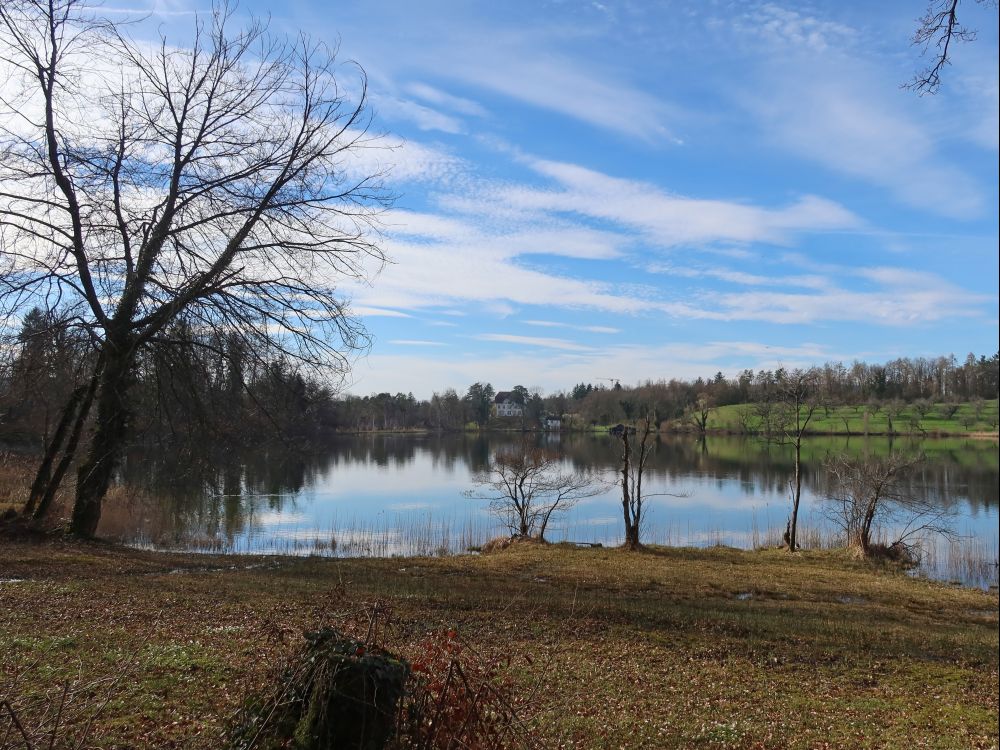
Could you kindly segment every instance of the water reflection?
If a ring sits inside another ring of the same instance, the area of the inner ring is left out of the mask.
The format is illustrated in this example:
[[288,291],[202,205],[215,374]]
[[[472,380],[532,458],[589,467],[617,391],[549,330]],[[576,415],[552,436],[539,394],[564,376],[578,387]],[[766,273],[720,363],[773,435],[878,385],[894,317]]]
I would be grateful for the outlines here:
[[[109,502],[99,533],[131,543],[162,547],[225,551],[342,554],[410,554],[463,549],[500,531],[481,505],[465,497],[475,473],[488,465],[491,456],[525,438],[519,434],[342,436],[314,453],[276,449],[247,453],[207,448],[194,455],[130,455],[123,465],[122,482],[134,489]],[[659,437],[647,468],[646,485],[651,496],[647,540],[660,543],[758,545],[774,540],[788,513],[788,483],[793,467],[791,449],[741,437]],[[908,491],[954,512],[956,530],[970,539],[989,564],[997,561],[998,461],[997,442],[956,439],[915,441],[853,438],[812,438],[803,445],[804,527],[815,545],[835,542],[820,510],[828,489],[822,461],[833,454],[880,455],[893,451],[927,456],[909,479]],[[551,538],[618,544],[621,532],[617,494],[613,491],[583,502],[551,530]],[[611,474],[617,467],[621,445],[607,434],[530,435],[528,439],[560,453],[568,465],[581,472]],[[962,555],[938,549],[935,560]],[[951,573],[927,569],[932,574],[949,577]]]

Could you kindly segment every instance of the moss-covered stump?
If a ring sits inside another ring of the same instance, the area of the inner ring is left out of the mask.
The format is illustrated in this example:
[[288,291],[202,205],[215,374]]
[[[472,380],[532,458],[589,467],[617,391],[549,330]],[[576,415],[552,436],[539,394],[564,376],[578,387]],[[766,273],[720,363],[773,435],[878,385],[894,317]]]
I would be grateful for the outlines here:
[[296,664],[287,670],[274,697],[265,702],[238,734],[234,748],[292,747],[296,750],[382,750],[394,735],[398,708],[409,673],[409,665],[389,654],[349,639],[333,629],[326,628],[306,635],[306,645]]

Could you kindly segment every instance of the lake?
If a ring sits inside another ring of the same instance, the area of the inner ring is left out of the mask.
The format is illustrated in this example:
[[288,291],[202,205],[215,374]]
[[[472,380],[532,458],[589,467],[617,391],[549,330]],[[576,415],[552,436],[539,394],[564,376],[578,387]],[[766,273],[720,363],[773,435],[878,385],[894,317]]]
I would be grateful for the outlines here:
[[[126,461],[121,474],[130,491],[111,492],[98,534],[140,547],[235,553],[353,555],[420,555],[464,552],[505,531],[484,502],[467,496],[477,472],[483,470],[498,451],[512,448],[523,436],[509,433],[471,434],[390,434],[336,437],[320,450],[307,455],[278,449],[244,454],[206,449],[195,459],[132,454]],[[644,542],[690,546],[725,545],[747,548],[778,544],[790,509],[788,483],[793,467],[791,450],[750,438],[710,435],[704,441],[692,436],[660,436],[647,467],[644,485],[648,497]],[[924,558],[919,572],[937,578],[985,587],[996,584],[998,537],[998,447],[996,441],[954,439],[814,438],[803,444],[803,506],[800,516],[800,543],[809,548],[840,544],[825,501],[829,482],[822,461],[841,451],[856,455],[896,452],[926,455],[905,486],[908,493],[930,499],[947,514],[955,539],[934,536],[923,541]],[[623,531],[619,488],[585,500],[550,525],[546,538],[609,545],[620,543]],[[622,444],[609,435],[543,433],[526,436],[531,442],[557,452],[566,469],[611,477],[618,465]],[[896,529],[881,530],[891,538]]]

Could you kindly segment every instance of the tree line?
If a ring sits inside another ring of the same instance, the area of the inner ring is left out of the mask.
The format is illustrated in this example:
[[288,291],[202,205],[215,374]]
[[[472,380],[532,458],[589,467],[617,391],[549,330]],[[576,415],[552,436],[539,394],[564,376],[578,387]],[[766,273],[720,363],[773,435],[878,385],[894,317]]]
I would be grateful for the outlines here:
[[[208,439],[248,448],[274,442],[298,446],[337,432],[428,430],[448,431],[490,426],[496,390],[490,382],[474,382],[462,392],[449,388],[420,400],[412,392],[378,393],[363,396],[340,393],[328,376],[277,349],[252,348],[239,336],[199,328],[195,322],[182,317],[170,326],[163,341],[138,352],[130,387],[132,444],[180,447],[202,445]],[[550,395],[517,384],[510,389],[511,398],[523,406],[524,416],[515,426],[535,427],[544,414],[564,417],[570,426],[611,425],[649,415],[658,429],[667,421],[705,429],[710,410],[727,404],[770,404],[792,373],[780,370],[745,371],[730,379],[719,373],[707,378],[648,381],[635,386],[581,383]],[[56,432],[67,403],[87,385],[97,354],[86,332],[73,325],[70,315],[35,307],[24,316],[19,332],[9,340],[0,369],[0,440],[44,448]],[[897,359],[884,364],[832,363],[800,372],[813,400],[840,405],[875,404],[895,414],[894,404],[996,398],[999,358],[969,355],[960,363],[953,357]],[[761,431],[760,422],[775,418],[775,412],[760,405],[747,416],[758,423],[752,431]]]

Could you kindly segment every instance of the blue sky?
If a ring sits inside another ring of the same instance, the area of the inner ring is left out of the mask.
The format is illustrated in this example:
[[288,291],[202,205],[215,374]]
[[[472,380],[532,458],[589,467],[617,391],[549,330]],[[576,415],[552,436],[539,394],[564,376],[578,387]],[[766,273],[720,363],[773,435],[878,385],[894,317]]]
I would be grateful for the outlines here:
[[[364,165],[392,168],[386,182],[400,198],[384,219],[384,248],[393,262],[365,283],[342,286],[374,337],[371,351],[354,363],[349,391],[413,391],[418,397],[487,379],[500,389],[519,384],[548,391],[610,377],[625,383],[829,361],[994,352],[998,345],[998,56],[996,11],[965,0],[961,20],[980,31],[978,41],[957,47],[939,94],[922,97],[900,88],[925,62],[909,42],[925,2],[756,3],[752,2],[332,2],[244,0],[239,11],[270,16],[274,31],[302,30],[339,46],[339,59],[357,61],[367,71],[375,124],[387,149],[363,154]],[[206,0],[157,0],[145,29],[159,23],[179,43]],[[341,80],[356,86],[357,71],[345,63]]]

